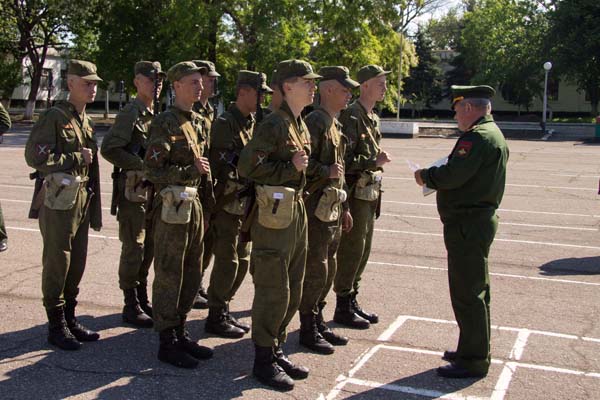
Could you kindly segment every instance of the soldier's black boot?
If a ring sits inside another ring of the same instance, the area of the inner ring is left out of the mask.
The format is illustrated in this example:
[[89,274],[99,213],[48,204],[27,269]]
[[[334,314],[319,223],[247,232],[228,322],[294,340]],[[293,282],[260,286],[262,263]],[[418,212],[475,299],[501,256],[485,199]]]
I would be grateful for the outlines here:
[[80,349],[82,344],[76,339],[68,328],[65,319],[63,307],[57,307],[49,310],[46,310],[49,323],[48,328],[48,342],[64,350],[76,350]]
[[276,363],[283,369],[288,376],[295,380],[299,380],[307,378],[309,373],[309,369],[303,366],[295,364],[285,356],[280,346],[273,347],[273,352],[275,359]]
[[294,380],[289,376],[284,371],[275,361],[272,348],[255,345],[255,358],[253,368],[253,374],[259,382],[276,389],[285,390],[285,391],[294,389]]
[[370,325],[369,321],[356,314],[351,304],[351,296],[339,296],[339,294],[336,298],[336,306],[333,320],[337,323],[351,328],[360,329],[368,329]]
[[123,290],[124,296],[124,305],[122,313],[122,318],[124,322],[131,324],[135,326],[144,328],[148,328],[153,326],[153,322],[151,318],[144,312],[140,306],[140,303],[137,296],[136,288]]
[[226,309],[211,307],[205,323],[205,330],[207,333],[211,333],[224,338],[239,338],[244,337],[245,331],[235,326],[227,319]]
[[325,340],[319,332],[317,328],[315,315],[312,313],[300,313],[300,329],[299,340],[300,344],[320,354],[330,354],[334,353],[334,349],[331,343]]
[[204,288],[202,287],[201,287],[198,292],[196,296],[193,304],[193,308],[196,309],[208,309],[208,297],[206,292]]
[[190,355],[178,345],[178,342],[174,328],[169,328],[161,331],[159,334],[159,338],[160,342],[158,354],[158,359],[163,362],[182,368],[194,368],[199,364],[198,360]]
[[178,345],[178,347],[184,351],[189,355],[197,359],[209,359],[213,357],[213,350],[208,347],[199,345],[196,341],[194,341],[189,337],[189,333],[185,328],[186,319],[185,317],[181,319],[180,325],[176,329],[176,334]]
[[137,287],[137,296],[140,304],[140,308],[151,318],[153,318],[152,306],[149,300],[147,289],[147,285],[144,281],[144,283],[140,283]]
[[342,346],[347,344],[349,340],[347,337],[335,333],[332,329],[328,327],[324,320],[322,312],[324,307],[326,303],[321,301],[318,305],[319,310],[316,316],[316,322],[317,328],[322,337],[330,343],[335,346]]
[[88,342],[97,341],[100,337],[99,333],[91,330],[79,323],[75,316],[75,308],[77,304],[77,300],[66,300],[64,311],[65,318],[68,328],[78,341],[83,342]]
[[251,328],[249,324],[244,323],[240,321],[230,314],[229,308],[229,304],[228,302],[225,309],[226,315],[226,317],[229,323],[241,329],[246,333],[248,333],[249,332]]
[[363,310],[358,303],[356,298],[358,293],[356,292],[351,295],[351,304],[353,309],[356,314],[370,322],[371,324],[375,324],[379,322],[378,314],[374,313],[370,313]]

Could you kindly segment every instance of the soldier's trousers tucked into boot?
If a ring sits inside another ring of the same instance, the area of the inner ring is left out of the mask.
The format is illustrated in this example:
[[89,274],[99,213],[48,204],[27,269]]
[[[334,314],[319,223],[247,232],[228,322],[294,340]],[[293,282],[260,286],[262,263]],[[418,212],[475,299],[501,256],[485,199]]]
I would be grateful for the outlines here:
[[49,323],[48,328],[48,342],[64,350],[77,350],[81,348],[81,343],[73,335],[67,326],[63,307],[56,307],[46,311]]
[[153,322],[151,318],[142,310],[137,294],[136,288],[123,290],[124,296],[124,305],[122,313],[122,318],[124,322],[129,323],[135,326],[145,328],[153,326]]
[[253,369],[253,374],[261,383],[274,388],[284,390],[290,390],[294,388],[294,380],[276,363],[272,347],[268,347],[255,345],[255,357]]

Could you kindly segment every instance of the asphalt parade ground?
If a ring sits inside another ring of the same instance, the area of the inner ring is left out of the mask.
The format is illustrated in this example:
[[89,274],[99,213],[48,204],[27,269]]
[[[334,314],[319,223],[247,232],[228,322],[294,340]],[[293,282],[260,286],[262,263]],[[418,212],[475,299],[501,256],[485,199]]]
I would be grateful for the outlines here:
[[[598,178],[600,174],[599,145],[570,141],[531,141],[509,140],[510,154],[506,192],[499,212],[500,226],[490,254],[493,363],[488,376],[481,380],[449,380],[436,377],[435,368],[444,364],[440,358],[444,350],[455,348],[458,334],[449,299],[442,227],[437,215],[434,196],[423,197],[405,160],[426,165],[450,153],[455,139],[384,139],[382,147],[394,157],[385,172],[382,216],[377,222],[374,243],[359,299],[364,309],[380,314],[380,322],[364,332],[336,327],[351,340],[328,357],[308,352],[298,344],[299,319],[294,317],[285,349],[291,359],[311,368],[310,376],[288,394],[269,390],[252,378],[253,346],[249,336],[234,341],[209,336],[203,331],[207,310],[192,310],[189,325],[192,336],[215,349],[215,357],[193,370],[178,369],[157,361],[158,336],[153,330],[136,330],[121,322],[122,294],[118,287],[117,272],[120,249],[116,221],[109,213],[111,187],[109,163],[101,159],[104,221],[102,232],[90,232],[87,269],[82,282],[78,310],[82,322],[101,333],[101,341],[85,344],[79,352],[63,352],[46,344],[46,317],[41,301],[41,238],[36,221],[26,219],[33,187],[23,155],[28,128],[16,127],[7,134],[0,148],[0,198],[9,234],[9,251],[0,254],[0,399],[264,399],[475,399],[600,399],[600,262]],[[253,289],[249,275],[230,308],[235,316],[249,323]],[[336,300],[331,293],[325,312],[326,321],[331,321]]]

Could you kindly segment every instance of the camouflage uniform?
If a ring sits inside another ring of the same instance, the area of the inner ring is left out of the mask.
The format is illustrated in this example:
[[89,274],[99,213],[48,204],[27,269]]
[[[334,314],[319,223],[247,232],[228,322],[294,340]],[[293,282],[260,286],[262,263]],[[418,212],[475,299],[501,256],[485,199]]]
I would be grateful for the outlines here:
[[[2,141],[2,136],[5,132],[9,130],[11,126],[11,122],[10,117],[8,113],[0,102],[0,144]],[[7,248],[7,235],[1,205],[0,207],[0,251],[5,251]]]
[[[503,198],[509,150],[503,136],[491,115],[486,115],[473,123],[469,129],[460,136],[448,158],[447,164],[418,171],[426,186],[437,190],[437,203],[439,215],[444,226],[444,240],[448,254],[448,272],[451,301],[460,332],[457,349],[451,357],[449,366],[438,368],[440,375],[450,377],[486,376],[490,365],[490,285],[488,263],[489,251],[498,227],[498,218],[495,212]],[[454,103],[466,98],[491,98],[496,91],[487,86],[464,87],[452,86]]]
[[[71,103],[62,101],[42,114],[32,129],[25,147],[25,158],[28,165],[36,170],[45,178],[52,179],[54,173],[65,173],[72,177],[78,177],[74,182],[81,181],[74,192],[74,204],[66,209],[53,209],[46,205],[46,201],[58,203],[62,192],[70,193],[73,189],[66,189],[65,175],[60,187],[54,193],[46,189],[45,201],[39,212],[39,225],[43,240],[42,271],[42,283],[43,303],[48,315],[49,323],[49,341],[64,349],[75,350],[81,345],[78,341],[93,341],[99,338],[98,334],[88,330],[79,324],[75,317],[75,310],[80,283],[86,264],[89,226],[98,231],[102,226],[98,156],[98,147],[91,120],[85,113],[79,114]],[[88,81],[102,80],[96,75],[96,67],[91,63],[72,59],[68,68],[68,74],[78,76]],[[93,163],[86,165],[82,152],[83,148],[91,149],[93,156]],[[65,322],[72,335],[63,329]],[[77,183],[68,185],[74,187]]]

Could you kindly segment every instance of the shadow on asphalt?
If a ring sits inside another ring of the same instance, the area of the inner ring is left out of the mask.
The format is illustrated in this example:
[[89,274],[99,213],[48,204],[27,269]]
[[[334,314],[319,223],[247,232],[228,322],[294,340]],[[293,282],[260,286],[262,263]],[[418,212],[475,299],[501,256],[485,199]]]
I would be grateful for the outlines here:
[[593,275],[600,274],[600,256],[595,257],[569,258],[554,260],[540,266],[540,271],[542,275],[549,276],[580,275]]
[[[60,350],[46,343],[47,325],[43,324],[19,331],[0,334],[0,365],[4,364],[6,372],[0,382],[0,394],[3,399],[24,399],[41,398],[53,400],[80,395],[103,388],[95,398],[103,399],[158,398],[180,399],[191,398],[206,398],[219,399],[243,396],[244,391],[262,386],[251,377],[254,351],[249,336],[216,346],[213,359],[201,362],[198,368],[190,370],[180,369],[161,362],[157,360],[158,334],[151,329],[138,329],[107,338],[102,338],[102,331],[123,326],[120,313],[94,318],[86,315],[79,318],[84,325],[101,333],[99,342],[85,343],[81,350],[72,352]],[[193,339],[205,337],[203,320],[193,320],[187,326]],[[200,344],[205,344],[206,340],[199,340]],[[14,366],[6,369],[7,363]]]
[[346,399],[358,400],[403,399],[436,399],[442,396],[458,392],[476,383],[481,378],[463,379],[445,379],[438,376],[434,368],[420,373],[387,383],[406,390],[396,391],[398,390],[380,389],[376,388],[346,397]]

